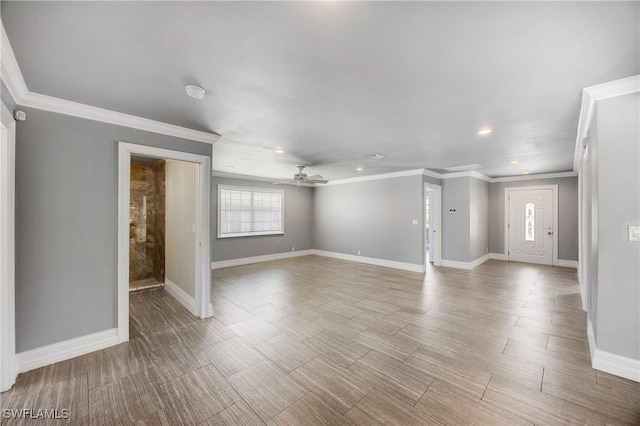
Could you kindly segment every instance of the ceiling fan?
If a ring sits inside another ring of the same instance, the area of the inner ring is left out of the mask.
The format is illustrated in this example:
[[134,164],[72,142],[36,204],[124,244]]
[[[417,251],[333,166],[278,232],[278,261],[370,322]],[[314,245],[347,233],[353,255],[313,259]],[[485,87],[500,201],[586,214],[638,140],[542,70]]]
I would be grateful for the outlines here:
[[288,180],[284,181],[274,182],[274,184],[294,183],[298,186],[302,184],[325,184],[330,182],[319,175],[308,176],[303,170],[306,166],[297,166],[298,170],[298,173],[295,173],[292,180]]

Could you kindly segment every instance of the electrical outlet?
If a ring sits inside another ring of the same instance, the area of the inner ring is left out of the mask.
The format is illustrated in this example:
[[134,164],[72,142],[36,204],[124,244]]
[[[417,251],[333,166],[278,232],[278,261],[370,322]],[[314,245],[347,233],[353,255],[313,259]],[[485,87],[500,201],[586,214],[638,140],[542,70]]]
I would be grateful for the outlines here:
[[295,251],[295,247],[293,245],[291,249],[292,252]]
[[359,256],[361,255],[361,251],[359,249],[357,252],[358,257]]

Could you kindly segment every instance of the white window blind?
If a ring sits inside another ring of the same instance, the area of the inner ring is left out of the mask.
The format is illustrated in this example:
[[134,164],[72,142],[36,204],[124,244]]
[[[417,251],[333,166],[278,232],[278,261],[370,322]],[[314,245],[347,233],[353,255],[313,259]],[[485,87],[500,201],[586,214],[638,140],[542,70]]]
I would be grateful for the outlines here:
[[257,235],[263,235],[280,234],[284,232],[283,221],[283,190],[266,190],[262,188],[249,188],[219,185],[218,190],[218,238]]

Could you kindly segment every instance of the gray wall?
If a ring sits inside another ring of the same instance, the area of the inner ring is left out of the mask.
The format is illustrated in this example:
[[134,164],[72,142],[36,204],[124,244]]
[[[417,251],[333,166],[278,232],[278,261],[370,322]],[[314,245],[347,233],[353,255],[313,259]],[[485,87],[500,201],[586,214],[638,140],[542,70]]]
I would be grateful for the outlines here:
[[[488,216],[489,194],[489,183],[472,177],[445,178],[442,182],[442,259],[461,262],[471,262],[485,255],[489,246],[489,221]],[[455,209],[455,214],[450,210]]]
[[[423,220],[423,202],[422,175],[412,176],[321,187],[315,188],[313,231],[313,244],[316,249],[354,255],[360,250],[361,256],[424,265]],[[418,219],[418,225],[411,225],[414,219]]]
[[598,209],[597,218],[598,226],[597,317],[597,345],[599,349],[636,360],[640,359],[640,243],[628,241],[627,226],[631,224],[640,225],[640,169],[637,164],[640,159],[640,93],[631,94],[597,102],[598,122],[597,151]]
[[[454,261],[466,262],[471,261],[469,248],[470,228],[470,177],[461,177],[457,178],[443,179],[442,185],[442,259]],[[456,209],[455,213],[450,212],[451,209]]]
[[291,185],[281,185],[276,188],[284,190],[284,235],[272,235],[217,239],[217,189],[218,184],[242,186],[274,188],[273,183],[236,179],[213,177],[211,188],[211,239],[212,261],[218,261],[279,253],[290,252],[293,246],[297,251],[312,249],[313,195],[313,188],[307,187],[299,187]]
[[489,183],[472,177],[470,180],[470,230],[469,247],[470,253],[469,260],[475,260],[487,254],[489,247]]
[[184,151],[211,156],[210,145],[22,107],[28,114],[27,121],[17,123],[16,140],[16,350],[20,352],[115,327],[117,321],[117,140]]
[[514,187],[544,185],[558,185],[558,197],[559,201],[558,210],[559,221],[557,233],[558,237],[558,260],[578,260],[578,177],[567,177],[565,178],[543,179],[493,183],[489,184],[489,244],[490,252],[504,254],[504,195],[506,187]]

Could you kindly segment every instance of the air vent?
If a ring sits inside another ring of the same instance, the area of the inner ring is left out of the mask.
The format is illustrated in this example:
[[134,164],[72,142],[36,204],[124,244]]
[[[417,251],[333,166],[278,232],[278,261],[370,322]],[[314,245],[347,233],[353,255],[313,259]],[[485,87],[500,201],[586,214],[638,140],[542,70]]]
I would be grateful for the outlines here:
[[387,158],[386,156],[378,153],[374,153],[376,154],[370,154],[366,156],[371,159],[379,160]]

